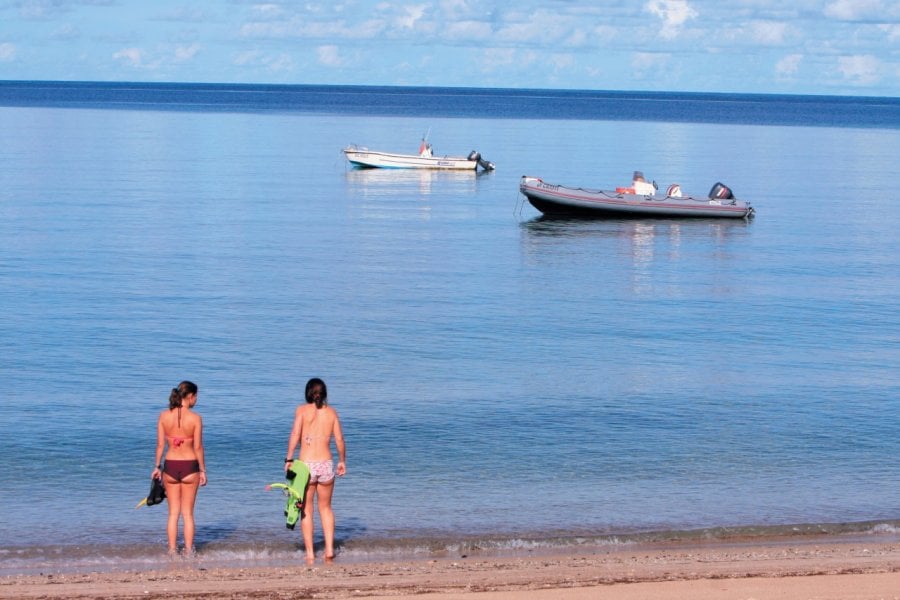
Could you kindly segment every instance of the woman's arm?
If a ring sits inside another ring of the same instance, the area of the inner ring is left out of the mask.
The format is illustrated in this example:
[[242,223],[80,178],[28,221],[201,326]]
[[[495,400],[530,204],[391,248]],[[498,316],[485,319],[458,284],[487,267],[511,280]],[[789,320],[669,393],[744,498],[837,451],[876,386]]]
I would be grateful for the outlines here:
[[300,440],[302,429],[302,407],[298,407],[295,412],[295,416],[291,432],[288,443],[287,450],[285,457],[284,468],[285,472],[289,469],[290,465],[293,460],[296,447]]
[[157,440],[155,456],[155,466],[151,476],[153,479],[157,479],[161,478],[161,470],[162,458],[165,447],[165,432],[162,421],[162,414],[160,415],[157,426]]
[[202,442],[202,418],[198,413],[197,418],[197,425],[193,434],[193,446],[200,468],[200,485],[204,487],[207,483],[207,479],[204,448]]
[[338,476],[343,476],[346,472],[346,449],[341,426],[340,420],[336,412],[333,433],[336,447],[338,454],[338,462],[336,472]]

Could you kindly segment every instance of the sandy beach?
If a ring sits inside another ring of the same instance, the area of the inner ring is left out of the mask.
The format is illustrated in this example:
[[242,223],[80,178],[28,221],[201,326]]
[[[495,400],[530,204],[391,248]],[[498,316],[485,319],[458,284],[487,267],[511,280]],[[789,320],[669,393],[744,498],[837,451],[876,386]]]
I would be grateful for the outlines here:
[[352,598],[393,599],[426,595],[444,600],[462,600],[651,599],[733,599],[900,600],[900,544],[896,540],[812,541],[806,539],[677,545],[672,544],[597,550],[578,554],[559,555],[345,563],[322,564],[273,567],[225,567],[204,565],[203,560],[172,562],[150,571],[25,575],[4,577],[0,582],[0,598],[189,598],[294,598],[335,599]]

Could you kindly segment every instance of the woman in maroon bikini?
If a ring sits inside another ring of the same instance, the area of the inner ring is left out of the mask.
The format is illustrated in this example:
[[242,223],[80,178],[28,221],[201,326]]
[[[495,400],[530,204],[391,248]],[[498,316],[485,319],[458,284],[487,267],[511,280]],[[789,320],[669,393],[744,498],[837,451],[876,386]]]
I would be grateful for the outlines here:
[[[193,540],[195,531],[193,512],[198,486],[205,486],[207,482],[204,453],[202,442],[202,418],[191,410],[197,402],[198,387],[190,381],[182,381],[177,387],[172,389],[169,399],[169,408],[159,415],[157,430],[156,467],[151,476],[155,479],[162,478],[165,487],[168,504],[167,530],[169,553],[173,555],[177,553],[177,538],[179,517],[183,520],[184,546],[185,554],[190,555],[194,552]],[[162,458],[166,446],[165,462],[163,467]]]

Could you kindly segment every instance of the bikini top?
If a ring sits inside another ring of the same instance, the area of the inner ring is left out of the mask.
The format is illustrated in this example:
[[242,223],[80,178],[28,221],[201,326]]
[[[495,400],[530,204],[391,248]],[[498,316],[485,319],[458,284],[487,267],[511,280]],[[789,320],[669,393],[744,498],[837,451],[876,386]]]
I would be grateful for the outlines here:
[[177,448],[181,446],[185,442],[192,442],[193,438],[191,437],[183,437],[171,436],[168,438],[173,448]]
[[[184,442],[192,442],[193,438],[189,437],[169,436],[170,443],[173,448],[177,448],[181,446]],[[181,423],[181,408],[179,405],[178,410],[178,425],[180,429]]]

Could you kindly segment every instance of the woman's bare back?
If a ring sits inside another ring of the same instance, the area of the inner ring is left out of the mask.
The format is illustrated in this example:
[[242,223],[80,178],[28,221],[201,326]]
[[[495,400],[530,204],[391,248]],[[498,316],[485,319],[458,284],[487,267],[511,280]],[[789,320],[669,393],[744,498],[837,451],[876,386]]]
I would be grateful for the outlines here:
[[159,418],[159,422],[164,434],[168,447],[167,457],[171,459],[192,459],[196,458],[195,447],[195,438],[199,436],[199,427],[201,420],[199,415],[185,408],[176,408],[162,411]]
[[296,417],[300,422],[300,459],[308,462],[317,461],[332,460],[330,445],[331,439],[335,434],[335,424],[337,420],[337,414],[335,410],[327,405],[317,409],[314,404],[309,404],[298,407]]

